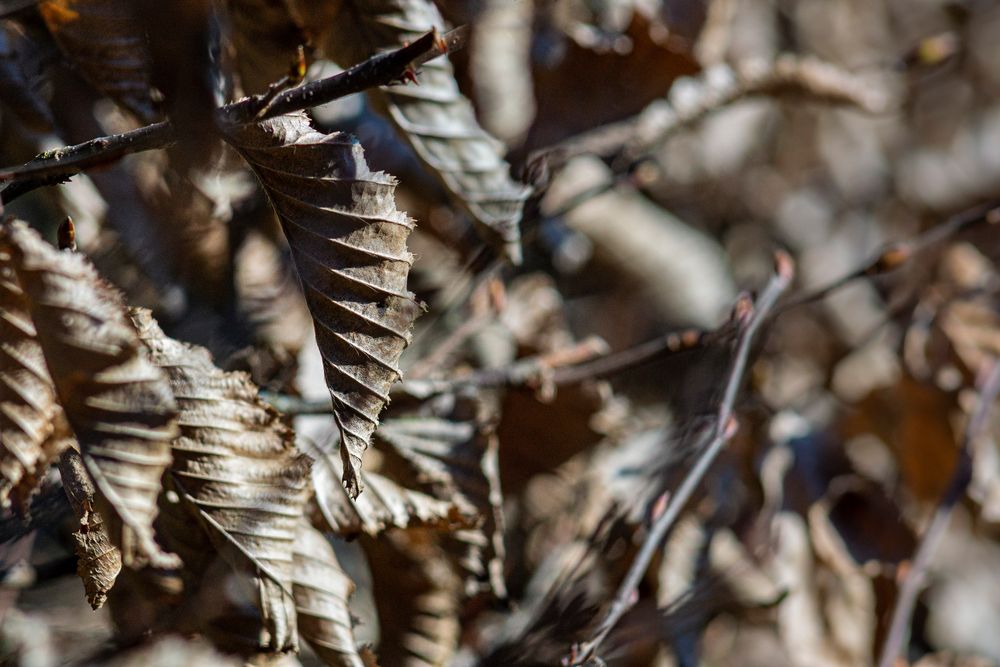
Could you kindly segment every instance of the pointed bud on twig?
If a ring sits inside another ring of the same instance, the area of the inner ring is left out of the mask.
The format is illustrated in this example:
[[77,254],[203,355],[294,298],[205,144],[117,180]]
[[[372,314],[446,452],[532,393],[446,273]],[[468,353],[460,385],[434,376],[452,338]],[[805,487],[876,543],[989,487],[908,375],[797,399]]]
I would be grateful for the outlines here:
[[66,216],[62,223],[58,226],[58,246],[60,250],[68,250],[73,252],[77,251],[76,235],[74,222],[70,216]]

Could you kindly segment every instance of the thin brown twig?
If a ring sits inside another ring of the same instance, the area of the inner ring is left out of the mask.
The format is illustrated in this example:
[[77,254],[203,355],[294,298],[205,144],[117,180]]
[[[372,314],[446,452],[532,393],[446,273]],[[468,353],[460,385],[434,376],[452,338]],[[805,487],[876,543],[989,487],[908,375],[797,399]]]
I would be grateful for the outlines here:
[[1000,204],[991,202],[962,212],[951,217],[945,223],[932,227],[910,240],[888,244],[856,268],[825,285],[802,294],[794,295],[774,311],[771,317],[777,317],[790,309],[821,300],[855,280],[862,278],[879,276],[897,269],[927,249],[947,240],[964,231],[981,224],[1000,224]]
[[769,313],[791,282],[794,274],[793,260],[786,254],[780,251],[776,256],[776,272],[753,306],[753,310],[745,315],[737,337],[736,351],[727,376],[725,388],[708,442],[701,451],[694,465],[662,513],[655,520],[641,548],[618,590],[608,610],[591,639],[583,644],[575,645],[562,663],[568,665],[583,665],[593,658],[601,644],[625,613],[635,602],[637,587],[671,528],[725,444],[735,434],[736,422],[734,418],[735,404],[747,370],[752,346]]
[[878,663],[879,667],[893,667],[905,641],[918,595],[925,585],[930,561],[943,539],[954,507],[964,495],[972,476],[971,444],[984,432],[992,406],[1000,392],[1000,363],[994,360],[987,363],[979,372],[978,393],[975,407],[964,432],[954,473],[917,548],[912,565],[908,570],[902,583],[893,611],[891,623]]
[[[464,42],[461,28],[442,37],[433,30],[411,43],[395,50],[376,55],[340,73],[273,95],[252,96],[222,107],[216,111],[216,121],[222,130],[231,125],[261,120],[323,104],[363,90],[400,81],[415,65],[460,47]],[[175,129],[169,120],[119,134],[101,137],[79,144],[45,152],[25,164],[0,170],[0,183],[9,183],[0,194],[0,199],[5,204],[38,187],[61,183],[85,170],[109,164],[129,154],[168,147],[176,141]]]

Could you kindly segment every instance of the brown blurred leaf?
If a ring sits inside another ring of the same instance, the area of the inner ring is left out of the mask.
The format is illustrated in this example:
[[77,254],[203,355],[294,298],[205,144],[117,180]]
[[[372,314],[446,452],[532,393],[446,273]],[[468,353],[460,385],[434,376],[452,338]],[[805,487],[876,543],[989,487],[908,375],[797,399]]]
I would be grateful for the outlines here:
[[365,539],[363,543],[371,567],[381,632],[378,654],[381,664],[403,667],[436,667],[448,663],[458,644],[460,627],[458,618],[460,585],[444,554],[428,535],[415,531],[390,531],[374,539]]
[[954,397],[929,382],[923,382],[905,373],[896,386],[874,391],[861,402],[857,410],[844,421],[843,428],[845,437],[871,432],[888,445],[897,460],[904,484],[919,500],[935,503],[948,484],[957,458],[957,445],[950,419],[955,406]]
[[145,35],[134,13],[133,4],[125,0],[43,0],[38,6],[41,15],[59,47],[85,78],[96,88],[136,115],[143,122],[152,122],[158,116],[151,94],[150,73],[151,63]]
[[164,567],[177,566],[177,558],[163,553],[153,538],[152,525],[156,515],[161,475],[171,462],[170,442],[176,434],[175,405],[165,376],[150,362],[129,319],[120,295],[100,279],[91,264],[80,255],[57,250],[24,224],[17,222],[0,227],[0,246],[8,245],[17,276],[25,295],[59,400],[77,437],[86,466],[98,490],[98,509],[111,527],[112,542],[121,548],[125,565],[139,566],[147,562]]
[[100,608],[104,603],[122,567],[121,551],[111,543],[107,528],[100,514],[94,510],[96,490],[87,473],[82,459],[76,449],[70,448],[65,451],[60,459],[59,466],[64,489],[79,520],[79,527],[73,534],[74,548],[78,558],[77,571],[84,584],[88,600],[94,609]]
[[565,41],[564,49],[549,46],[553,52],[563,52],[556,62],[541,59],[534,72],[535,95],[538,113],[527,142],[530,148],[545,146],[593,127],[630,116],[666,93],[677,78],[698,72],[701,68],[688,49],[678,47],[664,30],[638,11],[634,11],[626,28],[612,40],[603,39],[604,45],[591,43],[586,37],[597,31],[574,25],[573,36],[562,35],[554,26],[548,39]]
[[503,577],[504,561],[502,492],[499,480],[497,442],[492,426],[486,423],[483,404],[471,390],[463,393],[444,394],[425,401],[416,409],[396,411],[376,431],[375,438],[407,462],[417,474],[417,479],[428,486],[434,496],[441,500],[457,500],[482,519],[482,524],[474,530],[461,530],[442,538],[447,550],[453,552],[460,566],[468,575],[466,590],[471,596],[482,587],[491,588],[498,597],[507,596]]
[[47,467],[60,453],[58,448],[65,440],[52,437],[56,419],[62,419],[62,410],[57,401],[52,383],[23,292],[17,283],[9,254],[0,249],[0,504],[9,504],[11,492],[20,500],[25,500]]
[[[501,144],[487,134],[479,125],[472,105],[459,91],[451,63],[445,55],[422,65],[418,84],[386,87],[372,92],[372,96],[411,145],[419,157],[436,175],[448,191],[468,211],[484,239],[516,263],[520,262],[520,221],[524,201],[531,192],[528,188],[512,180]],[[418,38],[430,30],[445,31],[444,21],[435,5],[427,0],[348,0],[296,1],[291,3],[296,16],[307,32],[315,36],[319,47],[332,59],[345,66],[352,65],[378,52],[401,46]]]
[[398,359],[410,339],[409,330],[418,309],[405,284],[412,259],[405,246],[414,223],[394,206],[395,179],[383,172],[370,172],[359,144],[345,134],[322,135],[311,128],[306,115],[296,114],[231,129],[229,140],[256,172],[280,219],[314,319],[317,338],[334,407],[334,416],[343,435],[344,484],[354,498],[361,490],[358,473],[381,411],[388,400],[388,388],[399,379]]
[[261,93],[287,73],[298,46],[305,42],[305,36],[290,15],[286,0],[227,0],[226,5],[228,17],[232,25],[232,39],[237,55],[237,64],[242,88],[245,95]]
[[38,90],[38,82],[34,79],[38,73],[30,66],[26,51],[34,47],[23,37],[12,22],[6,21],[0,23],[0,100],[26,127],[39,132],[51,131],[53,120],[49,106]]
[[[166,338],[147,311],[138,310],[132,315],[140,336],[152,352],[152,360],[166,372],[178,403],[180,435],[173,443],[174,462],[170,469],[171,486],[200,521],[210,542],[234,571],[250,573],[262,620],[258,640],[260,647],[278,651],[294,648],[296,634],[291,582],[295,536],[306,498],[308,462],[294,446],[294,436],[275,411],[259,399],[256,388],[243,373],[225,373],[213,365],[207,351]],[[190,517],[175,504],[172,512],[165,511],[162,523],[164,538],[181,553],[189,569],[198,567],[205,554],[188,553],[192,546]]]
[[300,633],[326,665],[333,667],[363,667],[364,663],[355,644],[352,619],[348,607],[348,600],[355,590],[354,584],[341,568],[332,547],[323,535],[304,522],[300,524],[295,546],[294,559],[293,587]]
[[340,461],[327,450],[306,442],[307,452],[314,460],[312,471],[316,508],[319,514],[313,523],[326,524],[324,529],[346,538],[365,533],[374,536],[391,527],[400,528],[428,527],[444,530],[453,530],[459,527],[472,525],[476,518],[467,506],[456,499],[440,500],[426,494],[406,488],[379,474],[361,471],[361,479],[366,485],[366,492],[353,500],[337,480],[342,474]]

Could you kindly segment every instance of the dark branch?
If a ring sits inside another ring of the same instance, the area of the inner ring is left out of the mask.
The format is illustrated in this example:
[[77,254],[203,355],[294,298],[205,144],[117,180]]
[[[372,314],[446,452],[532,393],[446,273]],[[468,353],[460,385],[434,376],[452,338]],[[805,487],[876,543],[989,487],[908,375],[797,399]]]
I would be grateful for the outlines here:
[[[229,125],[265,119],[327,103],[357,92],[401,81],[416,65],[460,47],[464,42],[464,32],[459,28],[441,37],[433,30],[407,46],[374,56],[340,73],[281,93],[268,100],[256,95],[220,108],[217,112],[217,122],[222,132]],[[24,165],[0,170],[0,183],[9,182],[0,194],[0,199],[5,204],[38,187],[61,183],[86,170],[114,162],[129,154],[167,147],[176,141],[175,130],[169,120],[124,133],[95,139],[79,144],[43,153]]]
[[750,357],[750,351],[758,333],[781,294],[787,289],[793,277],[794,269],[791,258],[782,252],[776,255],[776,272],[750,311],[742,314],[737,311],[740,328],[737,335],[736,352],[729,370],[723,395],[708,442],[701,451],[695,464],[662,513],[655,520],[646,539],[619,588],[606,614],[591,640],[572,649],[564,664],[582,665],[594,657],[600,645],[624,614],[634,604],[637,588],[651,561],[660,548],[669,531],[727,441],[736,433],[736,422],[733,416],[736,400],[743,384]]
[[901,585],[894,609],[890,626],[879,661],[879,667],[891,667],[895,665],[909,628],[917,598],[925,583],[927,570],[931,559],[943,539],[954,507],[964,495],[972,476],[972,465],[971,450],[972,444],[985,430],[990,412],[1000,391],[1000,364],[994,360],[981,370],[978,385],[979,390],[976,405],[965,430],[954,472],[948,486],[940,500],[932,520],[920,541],[911,567]]

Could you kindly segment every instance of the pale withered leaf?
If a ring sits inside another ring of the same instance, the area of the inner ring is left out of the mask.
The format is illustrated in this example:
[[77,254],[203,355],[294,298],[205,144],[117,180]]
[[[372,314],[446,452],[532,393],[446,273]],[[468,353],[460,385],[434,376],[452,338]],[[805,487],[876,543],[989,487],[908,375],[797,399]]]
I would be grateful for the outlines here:
[[362,471],[361,477],[367,491],[353,500],[337,481],[341,474],[342,463],[336,456],[304,440],[302,446],[313,460],[312,475],[315,492],[315,508],[320,514],[313,519],[323,528],[343,537],[349,537],[361,534],[376,535],[388,528],[426,527],[449,531],[474,524],[477,516],[456,499],[441,500],[429,495],[402,486],[382,475]]
[[340,133],[322,135],[311,128],[305,114],[295,114],[230,129],[229,141],[254,169],[276,212],[288,241],[314,323],[336,421],[343,435],[344,484],[353,498],[360,492],[358,472],[392,384],[399,379],[398,360],[410,339],[410,328],[419,308],[405,286],[412,259],[405,242],[414,224],[394,206],[395,179],[385,173],[369,171],[360,145],[350,136]]
[[363,667],[364,663],[355,644],[352,620],[347,601],[356,589],[354,583],[342,569],[331,546],[324,536],[304,521],[299,525],[294,554],[293,588],[300,635],[313,648],[324,664],[334,667]]
[[78,558],[77,571],[83,582],[88,600],[94,609],[100,608],[104,603],[122,567],[121,551],[111,543],[106,525],[101,516],[95,509],[96,490],[86,471],[83,460],[74,448],[69,448],[61,456],[59,466],[63,487],[79,521],[78,529],[73,533],[74,548]]
[[[387,87],[371,92],[377,105],[384,110],[424,163],[428,165],[452,196],[468,211],[483,237],[515,263],[520,263],[520,223],[524,201],[530,193],[529,189],[511,178],[508,164],[503,157],[503,147],[480,127],[470,102],[459,90],[450,61],[445,55],[422,65],[419,83]],[[306,30],[314,35],[327,56],[345,66],[352,65],[380,51],[397,48],[418,38],[432,29],[445,32],[444,21],[435,3],[425,0],[291,0],[292,11]]]
[[375,600],[379,616],[380,640],[377,652],[381,664],[405,667],[436,667],[449,664],[459,642],[460,583],[443,552],[430,536],[418,531],[389,531],[376,538],[364,538],[362,542],[371,568]]
[[[134,310],[133,318],[141,338],[150,349],[153,362],[166,372],[178,406],[180,435],[173,443],[173,464],[170,469],[170,487],[182,497],[158,524],[166,544],[176,549],[192,570],[204,567],[204,554],[188,553],[201,549],[216,550],[234,571],[249,574],[251,593],[260,612],[256,641],[260,649],[284,651],[296,646],[295,615],[292,593],[293,550],[298,523],[303,516],[308,486],[308,461],[295,447],[292,431],[281,422],[279,414],[260,400],[257,389],[244,373],[224,373],[213,364],[208,351],[167,338],[146,310]],[[192,519],[203,528],[211,545],[202,545],[192,533]],[[228,630],[219,626],[212,633]]]
[[23,290],[56,393],[80,445],[83,460],[98,490],[98,509],[109,525],[113,544],[121,548],[124,564],[138,567],[148,562],[161,567],[178,566],[178,558],[163,553],[153,538],[152,524],[156,516],[162,473],[171,463],[170,442],[176,434],[175,405],[165,375],[151,363],[128,317],[119,292],[100,279],[90,262],[80,255],[58,250],[21,222],[0,226],[0,246],[8,247],[20,286]]
[[484,586],[492,589],[498,597],[505,597],[506,589],[503,578],[504,557],[502,495],[498,469],[496,437],[485,413],[485,408],[474,391],[470,389],[457,393],[443,394],[413,406],[400,405],[380,426],[375,435],[376,441],[411,466],[418,482],[426,485],[434,498],[454,500],[481,519],[480,525],[473,529],[460,530],[443,538],[444,545],[467,575],[466,592],[471,595]]
[[95,88],[136,115],[142,122],[152,122],[158,115],[153,102],[150,78],[151,64],[145,34],[134,13],[133,4],[127,0],[43,0],[38,6],[41,16],[59,47],[80,72]]
[[66,440],[53,437],[56,418],[61,416],[62,410],[57,401],[41,347],[38,342],[26,299],[16,279],[9,254],[0,247],[0,504],[8,504],[11,495],[20,500],[26,498],[46,468],[59,454],[59,448]]

